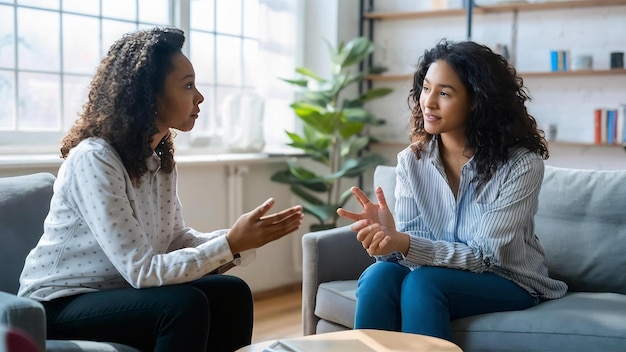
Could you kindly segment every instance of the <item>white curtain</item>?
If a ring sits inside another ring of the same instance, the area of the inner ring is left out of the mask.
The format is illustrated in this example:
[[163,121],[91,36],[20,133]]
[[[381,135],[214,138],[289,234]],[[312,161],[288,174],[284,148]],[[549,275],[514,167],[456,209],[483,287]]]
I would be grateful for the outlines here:
[[300,64],[302,51],[301,44],[303,35],[304,19],[302,12],[304,0],[260,0],[259,24],[258,92],[265,100],[264,125],[264,132],[267,150],[283,146],[288,140],[284,130],[294,131],[296,123],[293,112],[289,106],[293,101],[295,95],[292,86],[279,79],[296,77],[295,67]]

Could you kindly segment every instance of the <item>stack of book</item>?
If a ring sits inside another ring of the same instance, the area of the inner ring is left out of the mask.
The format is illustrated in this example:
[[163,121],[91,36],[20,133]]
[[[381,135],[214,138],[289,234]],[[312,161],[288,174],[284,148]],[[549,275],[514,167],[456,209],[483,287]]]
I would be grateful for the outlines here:
[[567,50],[552,50],[551,53],[551,71],[555,72],[560,71],[569,71],[569,54]]
[[625,126],[626,114],[626,104],[622,104],[615,109],[599,108],[594,110],[594,144],[626,145],[626,130]]

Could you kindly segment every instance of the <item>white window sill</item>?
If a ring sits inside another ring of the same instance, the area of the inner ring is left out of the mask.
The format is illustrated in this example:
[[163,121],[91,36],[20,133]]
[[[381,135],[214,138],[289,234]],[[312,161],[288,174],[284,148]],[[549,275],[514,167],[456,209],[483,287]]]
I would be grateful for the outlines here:
[[[214,164],[218,165],[239,164],[248,164],[278,162],[283,162],[290,158],[305,155],[299,150],[286,146],[282,147],[267,147],[262,152],[248,153],[243,153],[223,152],[217,153],[201,150],[176,151],[176,162],[180,164]],[[63,160],[58,152],[54,153],[22,153],[17,152],[13,153],[0,153],[0,169],[13,169],[31,167],[59,167]]]

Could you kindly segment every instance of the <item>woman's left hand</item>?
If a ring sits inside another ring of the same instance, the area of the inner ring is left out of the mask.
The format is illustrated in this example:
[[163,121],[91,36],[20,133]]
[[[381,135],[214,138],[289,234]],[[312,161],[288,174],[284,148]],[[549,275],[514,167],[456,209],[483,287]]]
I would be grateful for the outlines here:
[[407,234],[400,233],[396,231],[395,222],[392,214],[387,204],[382,187],[376,188],[376,196],[378,203],[373,203],[362,190],[357,187],[352,187],[352,193],[362,207],[362,211],[359,213],[350,212],[344,209],[340,208],[336,212],[342,217],[355,221],[351,227],[351,230],[357,232],[357,238],[362,244],[366,251],[371,255],[384,255],[389,254],[395,251],[399,251],[406,255],[409,244],[409,239]]
[[[342,217],[354,221],[367,220],[371,223],[379,223],[389,228],[395,229],[395,222],[392,214],[387,204],[382,188],[378,187],[375,192],[378,203],[372,202],[367,196],[364,191],[357,187],[352,187],[351,190],[355,198],[362,207],[362,211],[358,213],[348,211],[342,208],[337,209],[337,214]],[[354,232],[359,230],[352,228]]]

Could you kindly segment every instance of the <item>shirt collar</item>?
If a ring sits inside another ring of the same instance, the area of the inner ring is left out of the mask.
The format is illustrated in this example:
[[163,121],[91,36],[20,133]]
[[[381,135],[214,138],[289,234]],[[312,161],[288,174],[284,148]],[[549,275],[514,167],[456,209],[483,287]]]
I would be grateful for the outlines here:
[[155,151],[151,156],[147,158],[146,163],[147,166],[150,171],[153,172],[159,169],[161,165],[161,160],[160,158],[156,153]]
[[[424,155],[427,159],[445,175],[445,169],[444,171],[443,163],[440,156],[439,143],[440,138],[437,134],[431,138],[426,151]],[[473,155],[466,163],[463,168],[467,168],[471,171],[475,171],[475,161]]]

